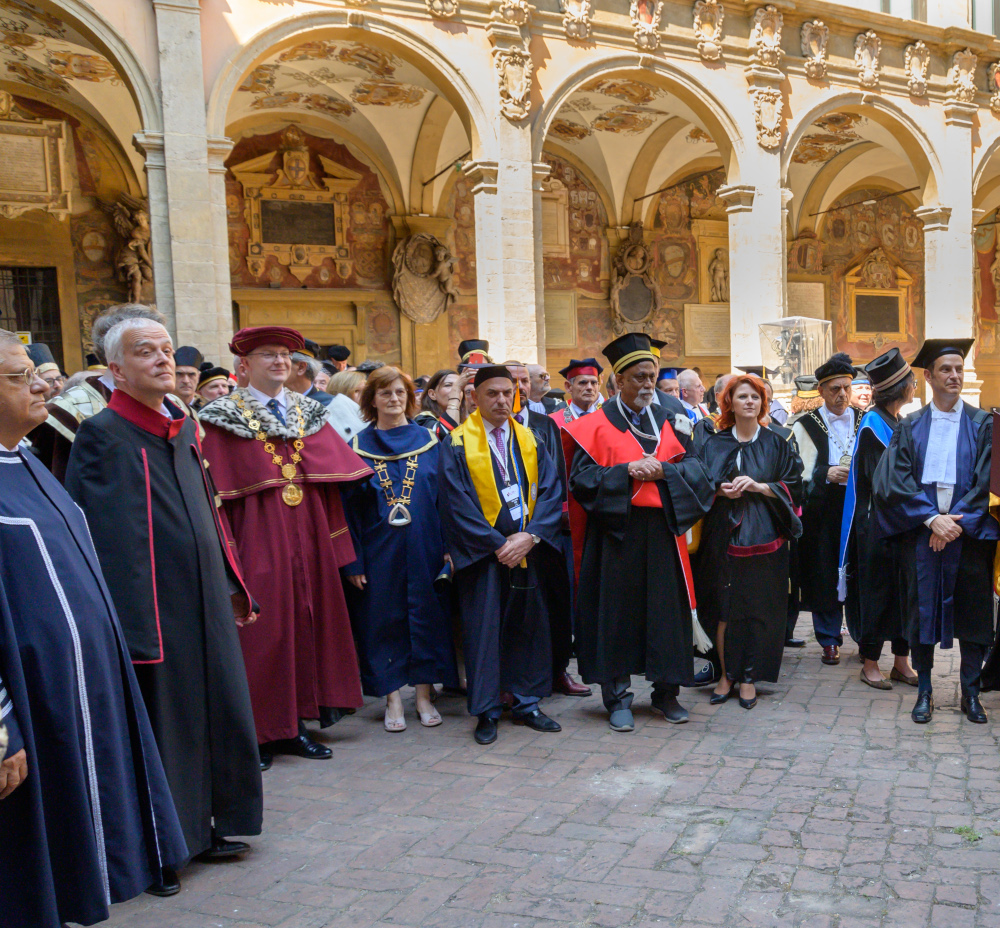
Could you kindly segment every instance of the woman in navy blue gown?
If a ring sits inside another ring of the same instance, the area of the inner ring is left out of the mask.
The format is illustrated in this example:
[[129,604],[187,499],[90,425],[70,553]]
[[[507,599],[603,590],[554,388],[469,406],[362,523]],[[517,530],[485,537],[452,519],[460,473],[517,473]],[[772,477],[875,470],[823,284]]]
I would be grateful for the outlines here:
[[358,560],[342,569],[347,581],[348,602],[359,653],[364,694],[387,698],[384,726],[390,733],[406,730],[400,688],[409,685],[416,688],[416,709],[422,725],[432,728],[442,722],[431,701],[431,686],[435,683],[458,687],[448,599],[435,591],[434,582],[448,562],[442,537],[437,503],[440,444],[433,433],[409,420],[417,409],[413,383],[405,373],[387,366],[371,373],[361,398],[362,415],[371,424],[356,436],[351,447],[369,462],[375,472],[371,479],[355,485],[346,500],[346,511]]

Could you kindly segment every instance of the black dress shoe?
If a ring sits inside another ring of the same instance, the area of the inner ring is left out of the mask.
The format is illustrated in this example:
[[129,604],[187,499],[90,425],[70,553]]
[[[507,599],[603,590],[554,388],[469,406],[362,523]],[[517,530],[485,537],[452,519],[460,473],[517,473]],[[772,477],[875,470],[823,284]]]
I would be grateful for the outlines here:
[[710,705],[718,705],[724,703],[734,695],[734,691],[738,691],[738,684],[730,680],[730,689],[724,694],[713,693],[710,697]]
[[928,693],[920,693],[911,714],[911,718],[915,723],[922,724],[929,722],[932,718],[934,706],[932,694]]
[[977,695],[971,695],[961,699],[961,711],[965,713],[969,721],[980,724],[984,724],[988,722],[988,716]]
[[536,708],[532,712],[521,715],[514,715],[512,720],[515,725],[525,725],[536,731],[546,733],[555,733],[561,731],[561,726],[555,721]]
[[786,639],[784,643],[784,648],[804,648],[806,645],[806,640],[799,638],[792,637]]
[[260,763],[260,768],[262,772],[270,769],[273,763],[273,753],[267,748],[261,745],[259,749]]
[[164,867],[161,871],[160,879],[149,886],[145,891],[148,894],[160,897],[167,897],[175,895],[180,892],[181,886],[177,873],[173,869]]
[[318,720],[320,729],[324,729],[332,726],[348,715],[353,713],[346,709],[331,707],[325,707],[321,706],[319,709],[319,716]]
[[663,713],[665,720],[673,724],[681,724],[689,721],[689,712],[681,706],[676,697],[668,697],[664,699],[655,701],[651,703],[652,707]]
[[479,716],[474,735],[475,742],[481,745],[486,745],[494,743],[497,739],[497,720],[484,716]]
[[213,829],[211,847],[197,855],[194,859],[203,862],[209,862],[239,857],[251,850],[249,845],[243,842],[230,841],[215,834]]
[[299,735],[294,738],[275,741],[268,745],[269,752],[273,754],[282,754],[302,757],[308,759],[328,759],[333,756],[331,749],[314,741],[310,737],[304,723],[299,721]]

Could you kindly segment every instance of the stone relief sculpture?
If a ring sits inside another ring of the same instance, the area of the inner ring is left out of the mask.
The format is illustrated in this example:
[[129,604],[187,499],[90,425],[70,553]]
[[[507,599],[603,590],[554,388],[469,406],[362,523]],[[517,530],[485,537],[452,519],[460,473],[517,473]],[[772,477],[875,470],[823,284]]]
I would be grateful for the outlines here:
[[533,9],[527,0],[501,0],[496,8],[502,20],[506,23],[520,27],[528,24],[531,19]]
[[802,55],[806,59],[804,67],[808,77],[814,79],[820,79],[826,76],[828,51],[829,29],[820,19],[803,22],[800,33],[800,46]]
[[533,64],[529,53],[519,48],[500,49],[495,47],[493,51],[495,69],[498,80],[502,113],[511,121],[519,121],[527,117],[530,111],[530,87]]
[[151,235],[147,201],[123,193],[114,204],[102,206],[111,216],[116,229],[124,241],[116,257],[116,266],[120,279],[128,285],[129,301],[137,303],[148,302],[151,297],[151,286],[153,279],[153,273],[149,247]]
[[593,8],[590,0],[560,0],[560,11],[564,14],[563,21],[564,31],[567,38],[583,40],[590,36]]
[[643,240],[643,227],[641,222],[635,222],[629,227],[628,238],[621,246],[614,260],[610,292],[613,331],[618,335],[636,331],[649,331],[653,315],[662,307],[662,297],[659,287],[651,275],[652,254]]
[[911,95],[917,97],[926,97],[927,85],[927,74],[930,58],[930,52],[923,41],[919,41],[913,44],[907,45],[904,51],[904,69],[908,78],[908,90]]
[[401,241],[393,252],[393,296],[401,312],[414,323],[427,324],[434,322],[449,305],[459,299],[454,283],[454,260],[447,248],[429,233],[419,233]]
[[783,17],[774,5],[768,4],[767,6],[757,9],[753,17],[749,46],[752,61],[762,66],[772,68],[778,67],[783,56],[781,45]]
[[892,289],[896,287],[897,281],[896,271],[880,246],[870,253],[865,260],[860,270],[859,275],[864,286],[870,289]]
[[729,274],[728,255],[724,249],[718,247],[708,265],[710,284],[710,302],[729,303],[730,299]]
[[631,0],[630,9],[630,17],[634,30],[634,39],[637,47],[643,50],[650,51],[658,48],[660,41],[659,31],[663,4],[661,0]]
[[991,65],[988,70],[989,78],[989,89],[991,93],[990,102],[990,107],[994,116],[1000,118],[1000,61]]
[[694,31],[698,40],[697,47],[700,56],[707,61],[717,61],[722,55],[722,29],[725,13],[721,5],[715,0],[698,0],[694,5]]
[[975,74],[978,63],[978,57],[967,47],[964,51],[959,51],[954,54],[951,67],[948,73],[948,83],[949,97],[953,102],[973,103],[976,95]]
[[751,98],[753,104],[758,143],[765,149],[775,149],[780,145],[781,137],[781,120],[783,108],[783,101],[780,91],[773,88],[757,88],[751,91]]
[[459,7],[458,0],[426,0],[427,11],[433,16],[437,18],[449,19],[453,17],[458,13]]
[[858,71],[859,86],[866,89],[875,89],[879,83],[881,40],[873,30],[858,35],[855,41],[855,65]]

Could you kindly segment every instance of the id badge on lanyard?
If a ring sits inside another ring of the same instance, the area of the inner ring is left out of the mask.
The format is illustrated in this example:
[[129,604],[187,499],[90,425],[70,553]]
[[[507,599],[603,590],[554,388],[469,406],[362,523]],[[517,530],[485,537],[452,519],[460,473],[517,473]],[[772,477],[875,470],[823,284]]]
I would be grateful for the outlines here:
[[502,488],[501,494],[505,504],[513,521],[520,522],[522,517],[522,504],[519,484],[516,483]]

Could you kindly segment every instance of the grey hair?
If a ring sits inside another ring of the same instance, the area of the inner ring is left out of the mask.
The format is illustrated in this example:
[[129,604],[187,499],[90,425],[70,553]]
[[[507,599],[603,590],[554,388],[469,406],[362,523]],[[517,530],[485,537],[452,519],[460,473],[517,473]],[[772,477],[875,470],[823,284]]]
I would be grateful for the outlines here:
[[120,320],[104,333],[103,343],[108,363],[122,364],[124,359],[124,336],[127,332],[146,327],[152,323],[162,325],[162,322],[139,316],[132,316]]
[[313,381],[322,368],[322,363],[317,359],[296,351],[291,353],[291,359],[294,364],[305,363],[307,368],[306,376],[308,380]]
[[690,369],[686,369],[679,373],[677,379],[679,385],[681,389],[688,389],[700,382],[700,378],[696,372]]
[[23,343],[17,334],[13,332],[4,329],[0,329],[0,347],[6,347],[15,343],[23,346]]
[[102,364],[108,364],[108,357],[105,347],[105,342],[108,332],[119,323],[128,319],[140,319],[157,323],[166,327],[166,320],[159,312],[147,305],[135,303],[125,303],[110,306],[97,317],[92,324],[91,335],[95,353]]

